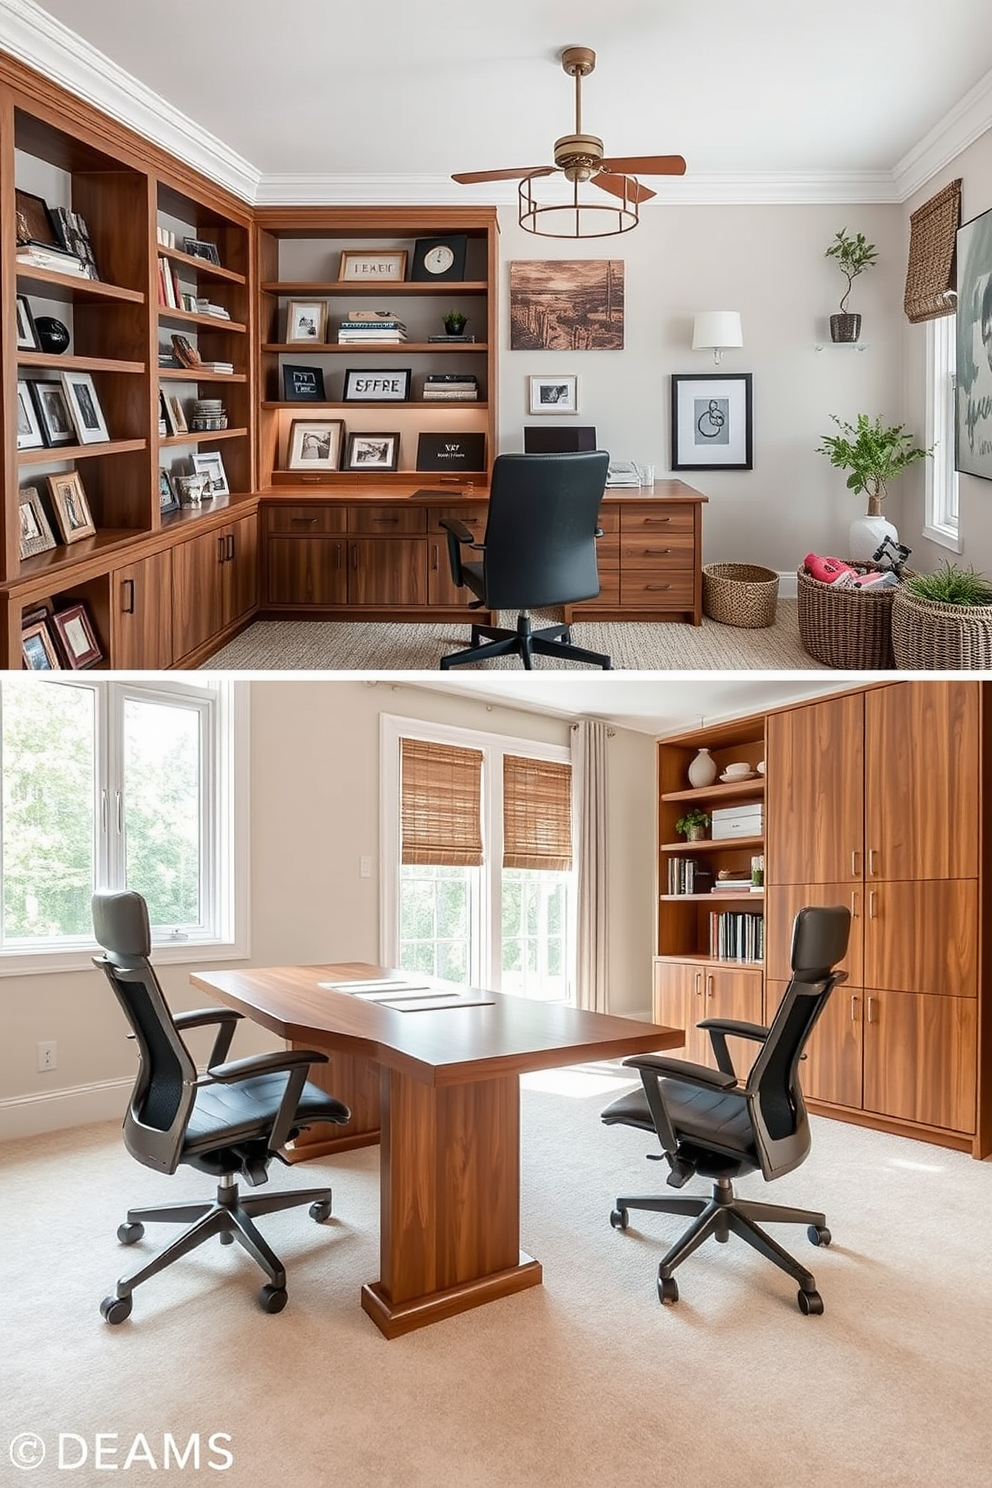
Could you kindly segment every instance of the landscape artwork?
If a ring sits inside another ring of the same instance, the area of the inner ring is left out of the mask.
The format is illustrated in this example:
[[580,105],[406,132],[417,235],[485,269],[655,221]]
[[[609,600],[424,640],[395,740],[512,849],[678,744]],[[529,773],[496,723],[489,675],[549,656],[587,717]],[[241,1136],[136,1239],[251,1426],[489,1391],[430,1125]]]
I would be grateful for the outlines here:
[[509,270],[510,304],[510,350],[623,350],[624,338],[624,260],[539,260],[510,262]]
[[957,303],[957,362],[956,467],[959,471],[992,480],[992,209],[959,228],[957,239],[958,298]]

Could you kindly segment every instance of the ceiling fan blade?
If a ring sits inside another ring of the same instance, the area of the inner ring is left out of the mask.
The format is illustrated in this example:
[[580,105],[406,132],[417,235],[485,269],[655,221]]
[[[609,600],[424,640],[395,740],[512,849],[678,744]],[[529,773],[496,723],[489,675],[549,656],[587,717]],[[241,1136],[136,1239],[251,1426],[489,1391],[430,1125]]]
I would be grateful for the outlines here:
[[601,161],[601,166],[608,170],[624,174],[643,175],[683,175],[686,170],[686,163],[683,157],[676,155],[659,155],[638,157],[616,157],[606,158]]
[[592,182],[600,188],[617,196],[639,204],[657,195],[654,191],[619,174],[613,174],[606,171],[602,171],[591,178]]
[[468,184],[493,181],[515,179],[538,175],[547,175],[553,173],[554,167],[528,167],[490,171],[460,173],[452,175],[452,180],[460,184]]

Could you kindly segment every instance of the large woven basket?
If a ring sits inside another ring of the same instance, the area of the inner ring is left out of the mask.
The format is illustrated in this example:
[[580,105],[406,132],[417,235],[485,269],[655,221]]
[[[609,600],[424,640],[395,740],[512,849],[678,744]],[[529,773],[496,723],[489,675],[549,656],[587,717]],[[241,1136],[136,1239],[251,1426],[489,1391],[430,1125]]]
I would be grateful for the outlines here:
[[758,565],[739,563],[717,563],[703,566],[703,609],[708,618],[725,625],[746,628],[763,628],[775,624],[779,580],[776,572]]
[[992,670],[992,605],[974,607],[950,605],[923,598],[904,588],[897,591],[892,610],[892,639],[895,664],[898,669],[945,670]]
[[[802,645],[809,654],[826,665],[846,670],[891,670],[894,665],[891,628],[893,597],[898,591],[896,587],[843,588],[814,579],[803,566],[798,570],[797,581],[799,633]],[[864,570],[878,569],[881,565],[851,560],[852,565]]]

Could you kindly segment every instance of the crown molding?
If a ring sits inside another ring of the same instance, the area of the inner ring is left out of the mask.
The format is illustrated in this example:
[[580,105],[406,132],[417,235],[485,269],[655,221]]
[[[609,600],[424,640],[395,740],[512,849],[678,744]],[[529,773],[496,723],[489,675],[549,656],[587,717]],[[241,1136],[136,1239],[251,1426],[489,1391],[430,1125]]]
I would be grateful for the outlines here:
[[0,0],[3,28],[2,49],[88,103],[99,108],[248,203],[256,201],[260,173],[220,139],[213,136],[30,0]]
[[989,71],[895,166],[892,173],[900,202],[906,201],[936,175],[945,169],[961,152],[992,127],[992,71]]

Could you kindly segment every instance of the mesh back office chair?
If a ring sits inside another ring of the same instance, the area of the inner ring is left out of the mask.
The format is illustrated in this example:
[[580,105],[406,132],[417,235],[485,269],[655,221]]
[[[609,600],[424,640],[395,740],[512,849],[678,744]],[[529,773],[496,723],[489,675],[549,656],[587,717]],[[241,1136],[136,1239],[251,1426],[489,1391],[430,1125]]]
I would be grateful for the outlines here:
[[[791,965],[793,973],[770,1028],[732,1020],[708,1019],[697,1025],[709,1031],[718,1070],[654,1054],[625,1059],[624,1063],[640,1070],[643,1088],[612,1103],[601,1115],[605,1124],[626,1124],[657,1134],[669,1164],[668,1186],[680,1188],[697,1172],[713,1179],[712,1197],[619,1197],[610,1219],[615,1228],[627,1229],[629,1209],[694,1216],[694,1221],[658,1266],[658,1291],[661,1302],[676,1302],[679,1294],[673,1271],[710,1235],[725,1242],[732,1231],[799,1282],[798,1305],[803,1314],[822,1314],[823,1306],[813,1275],[760,1228],[757,1221],[804,1224],[813,1245],[830,1244],[824,1214],[736,1198],[731,1178],[759,1169],[766,1181],[781,1176],[803,1162],[810,1148],[809,1124],[797,1073],[803,1048],[835,985],[847,976],[833,969],[846,955],[851,915],[846,907],[801,909],[794,922]],[[738,1083],[726,1042],[728,1034],[758,1041],[763,1045],[745,1084]]]
[[[603,451],[563,454],[505,454],[494,460],[485,541],[477,544],[469,529],[455,519],[444,519],[453,580],[478,596],[471,608],[519,609],[516,630],[473,624],[469,648],[442,658],[442,670],[506,654],[520,654],[525,669],[531,669],[535,652],[612,670],[611,658],[573,645],[566,624],[533,631],[529,610],[594,598],[600,592],[595,547],[598,513],[605,487],[609,456]],[[462,554],[465,546],[481,553],[481,561],[467,561]]]
[[[279,1312],[287,1301],[284,1267],[252,1222],[255,1216],[309,1203],[311,1218],[323,1223],[331,1214],[331,1190],[326,1188],[241,1198],[236,1180],[239,1174],[253,1187],[267,1182],[267,1165],[289,1139],[315,1121],[345,1124],[350,1118],[349,1108],[306,1081],[310,1066],[328,1061],[326,1055],[312,1051],[282,1051],[225,1063],[240,1014],[224,1007],[171,1015],[149,959],[151,943],[147,906],[141,895],[130,891],[102,891],[92,896],[94,935],[106,954],[93,960],[105,973],[132,1028],[140,1063],[123,1130],[126,1149],[140,1162],[163,1173],[173,1173],[182,1162],[218,1177],[216,1201],[130,1209],[117,1237],[126,1246],[140,1241],[147,1222],[187,1223],[190,1227],[139,1271],[119,1281],[115,1293],[104,1299],[100,1309],[107,1323],[121,1323],[130,1315],[134,1288],[215,1235],[227,1245],[236,1239],[269,1277],[257,1298],[264,1311]],[[199,1076],[180,1031],[219,1024],[206,1075]]]

